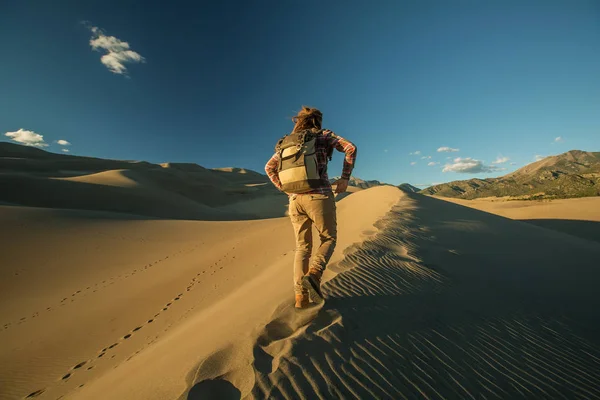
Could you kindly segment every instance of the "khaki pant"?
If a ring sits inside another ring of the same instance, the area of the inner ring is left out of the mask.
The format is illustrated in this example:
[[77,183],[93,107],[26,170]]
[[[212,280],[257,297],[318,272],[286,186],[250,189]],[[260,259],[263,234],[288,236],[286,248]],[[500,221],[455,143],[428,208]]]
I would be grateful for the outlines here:
[[[309,271],[309,262],[311,267],[323,272],[335,249],[337,236],[336,207],[333,193],[329,194],[314,194],[294,195],[290,196],[289,205],[289,214],[296,237],[296,249],[294,263],[294,292],[299,295],[303,290],[301,285],[302,277]],[[313,244],[312,229],[313,224],[318,232],[320,239],[320,246],[310,262]]]

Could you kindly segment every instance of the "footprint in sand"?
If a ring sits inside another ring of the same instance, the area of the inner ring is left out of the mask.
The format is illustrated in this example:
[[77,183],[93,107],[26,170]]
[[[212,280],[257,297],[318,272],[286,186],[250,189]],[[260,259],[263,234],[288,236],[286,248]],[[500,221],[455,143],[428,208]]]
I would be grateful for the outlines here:
[[29,394],[26,398],[34,398],[39,396],[45,392],[45,389],[42,389],[38,390]]
[[88,361],[85,361],[81,362],[75,366],[74,365],[73,370],[79,369],[80,368],[84,366],[87,362]]

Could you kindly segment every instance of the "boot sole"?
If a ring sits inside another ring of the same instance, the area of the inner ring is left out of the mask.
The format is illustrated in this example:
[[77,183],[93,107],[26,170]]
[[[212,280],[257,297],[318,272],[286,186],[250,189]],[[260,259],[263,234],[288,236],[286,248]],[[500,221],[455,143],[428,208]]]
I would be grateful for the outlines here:
[[315,303],[322,303],[324,300],[323,296],[318,285],[315,284],[309,276],[304,276],[302,280],[302,287],[309,292],[309,298]]

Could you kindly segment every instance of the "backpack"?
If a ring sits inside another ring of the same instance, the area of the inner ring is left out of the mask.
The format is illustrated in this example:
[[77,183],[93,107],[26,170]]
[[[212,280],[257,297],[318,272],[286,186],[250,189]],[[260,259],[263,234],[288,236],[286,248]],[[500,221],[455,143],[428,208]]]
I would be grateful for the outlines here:
[[275,150],[279,157],[278,175],[282,185],[282,190],[287,193],[294,194],[306,193],[323,185],[318,168],[316,153],[316,138],[322,131],[314,132],[310,130],[303,131],[290,133],[279,140],[275,148]]

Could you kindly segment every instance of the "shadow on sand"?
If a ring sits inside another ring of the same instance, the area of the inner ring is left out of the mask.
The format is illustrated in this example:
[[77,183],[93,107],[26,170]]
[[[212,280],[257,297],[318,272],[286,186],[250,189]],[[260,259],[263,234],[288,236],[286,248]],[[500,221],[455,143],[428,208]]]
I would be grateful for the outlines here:
[[581,238],[598,242],[600,242],[600,222],[594,221],[571,220],[551,219],[534,219],[532,220],[520,220],[523,222],[529,223],[540,227],[566,233]]
[[241,394],[239,390],[232,384],[229,381],[220,379],[214,379],[212,380],[206,380],[195,385],[189,392],[187,396],[188,400],[234,400],[240,399]]

